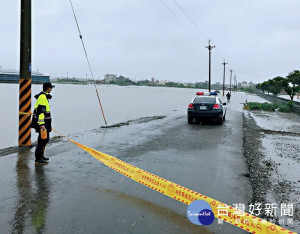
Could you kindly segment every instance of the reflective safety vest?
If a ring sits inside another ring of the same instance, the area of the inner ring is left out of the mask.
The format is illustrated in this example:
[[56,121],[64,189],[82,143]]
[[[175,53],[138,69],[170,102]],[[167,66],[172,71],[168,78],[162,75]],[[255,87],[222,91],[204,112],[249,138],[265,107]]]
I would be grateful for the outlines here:
[[40,125],[45,125],[47,131],[51,132],[52,127],[51,126],[51,115],[49,101],[47,101],[53,97],[49,94],[43,91],[43,92],[40,93],[34,96],[37,100],[34,109],[33,117],[32,122],[32,127],[39,131]]

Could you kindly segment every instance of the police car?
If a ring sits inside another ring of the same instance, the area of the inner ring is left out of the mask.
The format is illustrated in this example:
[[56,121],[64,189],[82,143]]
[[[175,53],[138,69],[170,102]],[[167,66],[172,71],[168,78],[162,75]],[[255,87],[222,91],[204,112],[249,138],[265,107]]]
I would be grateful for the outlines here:
[[197,92],[195,97],[192,102],[188,105],[187,114],[188,119],[188,123],[191,124],[195,121],[194,120],[198,121],[209,120],[213,119],[218,121],[219,124],[221,124],[225,121],[226,111],[226,103],[222,103],[221,99],[217,96],[217,92],[212,92],[208,93],[202,92]]

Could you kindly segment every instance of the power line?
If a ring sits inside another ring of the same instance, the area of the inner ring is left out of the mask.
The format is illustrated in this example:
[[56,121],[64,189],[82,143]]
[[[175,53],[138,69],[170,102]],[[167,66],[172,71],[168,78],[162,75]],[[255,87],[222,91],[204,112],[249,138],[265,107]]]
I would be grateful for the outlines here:
[[[172,0],[174,3],[185,16],[194,27],[199,32],[207,39],[208,38],[206,34],[202,31],[192,19],[185,11],[176,0]],[[162,1],[164,4],[168,9],[186,29],[187,30],[196,38],[195,34],[190,30],[186,27],[186,26],[174,12],[174,11],[171,10],[166,3],[162,0]],[[252,74],[240,72],[238,70],[239,74],[241,74],[247,76],[265,77],[266,77],[266,75],[256,74]],[[220,58],[220,57],[217,53],[216,56],[219,60]],[[198,38],[197,39],[198,41]]]
[[196,25],[193,21],[186,13],[183,9],[176,1],[177,0],[173,0],[173,1],[176,5],[187,18],[200,33],[204,36],[207,41],[208,39],[208,38],[206,34]]
[[164,5],[171,13],[179,22],[195,39],[201,43],[201,39],[200,41],[199,38],[186,26],[174,12],[175,11],[170,10],[172,9],[170,8],[169,7],[164,1],[165,0],[161,0],[161,1]]
[[[185,16],[198,32],[207,39],[208,38],[206,34],[197,26],[191,18],[178,3],[176,0],[173,0],[174,3]],[[205,47],[209,49],[209,91],[211,87],[211,49],[215,47],[210,45]],[[163,3],[173,15],[192,35],[196,38],[195,34],[189,30],[186,26],[180,19],[169,7],[166,3],[162,0]],[[198,42],[199,40],[202,45],[202,42],[197,38]],[[210,40],[209,41],[210,43]]]

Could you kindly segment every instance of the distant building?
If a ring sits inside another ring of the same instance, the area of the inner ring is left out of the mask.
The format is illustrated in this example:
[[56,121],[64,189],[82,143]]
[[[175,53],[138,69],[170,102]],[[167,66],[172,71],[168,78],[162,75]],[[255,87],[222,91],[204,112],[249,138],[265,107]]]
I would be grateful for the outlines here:
[[240,83],[240,87],[245,88],[249,87],[249,84],[245,81],[244,81]]
[[116,81],[117,83],[121,83],[125,82],[126,78],[124,76],[120,75],[121,76],[116,77]]
[[248,84],[250,86],[256,86],[256,84],[254,84],[254,83],[250,81]]
[[155,78],[152,77],[151,79],[151,83],[154,84],[155,82]]
[[105,75],[104,76],[104,81],[105,83],[109,83],[113,81],[114,82],[116,82],[117,76],[118,75],[112,74],[107,74]]
[[[0,72],[0,83],[19,83],[20,75],[18,70],[11,70],[1,69]],[[50,82],[50,76],[42,74],[43,73],[37,72],[32,72],[31,76],[32,80],[32,83],[39,84],[47,82]]]
[[171,81],[165,80],[160,80],[159,83],[160,85],[164,85],[169,82]]

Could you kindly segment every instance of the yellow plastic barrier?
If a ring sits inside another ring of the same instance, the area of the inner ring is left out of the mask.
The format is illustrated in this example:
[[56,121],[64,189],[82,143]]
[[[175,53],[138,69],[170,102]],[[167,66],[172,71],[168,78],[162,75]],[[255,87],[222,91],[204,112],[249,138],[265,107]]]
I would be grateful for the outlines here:
[[[192,190],[172,182],[134,166],[112,156],[98,151],[81,144],[66,137],[71,142],[87,152],[92,156],[107,166],[118,172],[139,183],[176,200],[188,205],[195,200],[204,200],[210,204],[215,217],[223,220],[235,226],[252,233],[265,233],[269,234],[286,233],[290,234],[295,233],[279,226],[244,212],[243,215],[237,215],[237,210],[231,206],[211,198]],[[225,215],[218,216],[218,207],[222,207],[224,211],[224,207],[228,207]],[[64,136],[54,129],[53,130],[62,136]],[[239,223],[235,222],[239,219]]]

